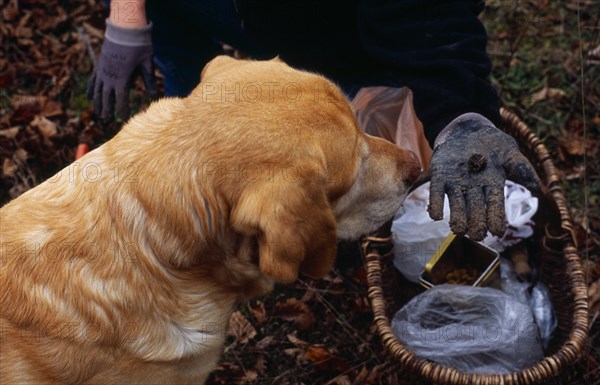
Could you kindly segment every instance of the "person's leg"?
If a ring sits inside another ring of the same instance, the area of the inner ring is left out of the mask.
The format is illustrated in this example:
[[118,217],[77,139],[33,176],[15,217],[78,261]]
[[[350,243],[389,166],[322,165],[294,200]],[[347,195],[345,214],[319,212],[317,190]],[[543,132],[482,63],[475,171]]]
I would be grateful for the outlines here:
[[274,55],[273,51],[268,50],[263,43],[258,41],[244,31],[242,19],[238,13],[234,4],[234,0],[176,0],[176,4],[183,10],[182,16],[186,19],[188,23],[194,23],[207,34],[215,38],[216,41],[228,44],[238,50],[255,58],[265,58]]
[[244,33],[240,18],[236,11],[232,0],[206,0],[202,1],[179,0],[170,2],[158,1],[147,1],[148,18],[154,23],[153,34],[153,41],[155,53],[155,62],[165,79],[165,96],[187,96],[200,81],[200,73],[205,64],[216,56],[223,53],[221,41],[239,50],[256,58],[263,58],[268,57],[268,53]]
[[175,2],[153,1],[147,1],[147,8],[148,19],[152,21],[154,25],[152,33],[155,63],[164,77],[165,96],[187,96],[200,81],[200,73],[205,64],[222,51],[220,47],[204,30],[182,18],[181,13],[185,10]]

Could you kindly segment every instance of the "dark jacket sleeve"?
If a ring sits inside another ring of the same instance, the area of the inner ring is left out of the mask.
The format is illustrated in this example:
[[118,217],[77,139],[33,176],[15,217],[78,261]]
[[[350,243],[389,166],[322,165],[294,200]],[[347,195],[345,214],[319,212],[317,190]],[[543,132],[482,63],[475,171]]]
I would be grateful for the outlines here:
[[432,144],[436,136],[452,119],[466,112],[478,112],[499,125],[499,106],[497,94],[487,79],[491,70],[491,64],[486,52],[487,34],[477,15],[483,10],[482,2],[470,0],[404,0],[400,1],[364,0],[359,2],[358,32],[363,47],[387,78],[410,87],[414,94],[415,109],[425,128],[428,141]]
[[416,111],[423,124],[430,144],[447,123],[464,112],[478,112],[498,125],[499,118],[497,94],[488,80],[492,65],[486,52],[487,34],[478,16],[483,8],[483,2],[476,0],[284,0],[235,0],[245,24],[245,30],[291,65],[304,69],[320,72],[337,82],[351,95],[360,86],[407,86],[413,90]]

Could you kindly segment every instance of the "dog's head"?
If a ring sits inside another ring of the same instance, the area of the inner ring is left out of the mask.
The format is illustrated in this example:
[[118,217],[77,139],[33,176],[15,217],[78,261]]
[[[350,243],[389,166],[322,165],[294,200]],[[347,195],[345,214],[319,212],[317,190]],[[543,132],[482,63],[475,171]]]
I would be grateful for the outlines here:
[[350,104],[339,88],[321,76],[293,69],[277,59],[269,61],[240,61],[226,57],[217,57],[203,69],[201,84],[190,97],[212,105],[214,114],[226,113],[228,123],[223,129],[232,143],[229,162],[239,162],[228,166],[238,170],[245,167],[248,171],[244,177],[218,183],[225,189],[232,208],[230,222],[236,232],[257,239],[260,271],[279,282],[293,282],[300,272],[312,277],[322,277],[333,268],[337,239],[354,239],[377,228],[390,219],[400,206],[409,186],[419,174],[419,163],[415,156],[382,139],[366,135],[358,127]]

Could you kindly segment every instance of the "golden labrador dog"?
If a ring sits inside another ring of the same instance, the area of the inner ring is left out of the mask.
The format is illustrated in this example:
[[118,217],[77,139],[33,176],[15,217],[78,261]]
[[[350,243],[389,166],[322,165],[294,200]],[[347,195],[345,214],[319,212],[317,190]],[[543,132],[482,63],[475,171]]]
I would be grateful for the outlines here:
[[365,135],[357,125],[349,102],[337,87],[319,75],[298,71],[279,61],[241,61],[219,56],[204,68],[201,83],[188,98],[164,98],[130,120],[114,138],[1,209],[0,322],[0,383],[7,384],[203,384],[222,351],[229,317],[240,300],[269,291],[275,282],[290,283],[301,273],[320,278],[333,268],[337,239],[353,239],[380,226],[394,214],[419,171],[416,157],[383,140]]

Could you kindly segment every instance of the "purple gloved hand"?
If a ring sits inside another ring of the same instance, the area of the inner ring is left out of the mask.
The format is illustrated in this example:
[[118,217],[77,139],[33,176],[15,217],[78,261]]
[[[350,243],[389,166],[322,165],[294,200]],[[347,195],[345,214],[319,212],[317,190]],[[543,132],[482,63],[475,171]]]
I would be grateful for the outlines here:
[[429,214],[432,219],[439,220],[443,218],[444,194],[448,195],[450,207],[450,229],[457,234],[467,234],[474,240],[478,241],[484,238],[488,230],[496,236],[502,236],[505,231],[504,185],[506,178],[521,184],[533,192],[539,191],[541,183],[533,167],[524,155],[520,152],[515,139],[496,128],[489,120],[478,114],[470,113],[459,116],[440,133],[435,141],[431,164],[431,178]]
[[105,36],[100,55],[93,74],[89,80],[87,94],[88,99],[93,100],[94,111],[106,120],[114,118],[115,104],[117,113],[121,119],[126,119],[129,115],[129,93],[136,70],[140,70],[146,89],[152,98],[156,97],[157,92],[155,79],[153,71],[153,51],[151,39],[152,22],[142,28],[123,28],[116,25],[107,19]]

